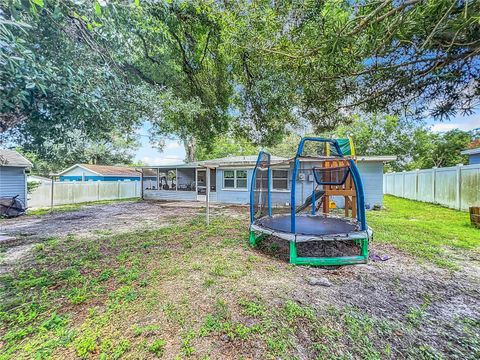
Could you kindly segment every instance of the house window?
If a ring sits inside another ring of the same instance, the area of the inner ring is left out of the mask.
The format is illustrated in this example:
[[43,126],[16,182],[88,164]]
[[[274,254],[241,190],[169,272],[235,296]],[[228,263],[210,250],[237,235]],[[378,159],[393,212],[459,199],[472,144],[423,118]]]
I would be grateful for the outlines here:
[[247,171],[245,170],[226,170],[223,172],[224,176],[224,188],[227,189],[235,189],[233,188],[242,189],[246,189],[247,187]]
[[245,170],[236,170],[236,187],[239,188],[247,188],[247,171]]
[[288,190],[288,170],[272,170],[272,189],[277,190]]

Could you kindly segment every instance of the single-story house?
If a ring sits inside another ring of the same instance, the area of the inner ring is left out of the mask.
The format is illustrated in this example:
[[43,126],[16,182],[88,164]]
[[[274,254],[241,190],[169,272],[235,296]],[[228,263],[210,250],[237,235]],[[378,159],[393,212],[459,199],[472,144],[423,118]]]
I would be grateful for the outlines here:
[[125,166],[91,165],[93,164],[76,164],[56,175],[59,176],[59,180],[63,182],[68,181],[141,181],[141,173],[134,168]]
[[480,147],[478,147],[476,148],[468,149],[461,152],[462,155],[467,155],[469,159],[469,165],[480,164]]
[[[258,156],[236,156],[175,165],[156,166],[142,167],[143,171],[148,173],[143,180],[143,199],[170,200],[204,200],[206,192],[206,179],[207,171],[210,171],[210,201],[219,203],[240,204],[248,204],[250,200],[249,193],[251,178]],[[365,193],[365,203],[367,208],[383,205],[383,171],[385,162],[396,160],[396,156],[357,156],[357,164],[363,181]],[[272,155],[271,159],[272,169],[272,205],[283,206],[289,203],[290,197],[292,160]],[[297,189],[299,193],[296,200],[302,204],[310,194],[315,186],[312,169],[314,160],[305,160],[305,164],[298,175]],[[343,207],[343,198],[335,199],[339,207]],[[162,178],[168,179],[167,186],[162,185]],[[152,171],[158,175],[151,177]]]
[[0,149],[0,197],[11,197],[18,196],[18,199],[22,201],[27,208],[27,175],[28,169],[32,167],[32,163],[17,152],[12,150]]

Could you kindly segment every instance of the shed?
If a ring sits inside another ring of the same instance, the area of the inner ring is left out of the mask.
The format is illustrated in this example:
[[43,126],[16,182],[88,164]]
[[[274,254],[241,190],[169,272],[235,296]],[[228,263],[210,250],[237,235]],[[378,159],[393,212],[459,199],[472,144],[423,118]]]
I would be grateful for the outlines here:
[[140,172],[131,167],[88,164],[76,164],[57,174],[62,182],[67,181],[140,181],[141,176]]
[[27,169],[32,168],[32,163],[16,151],[4,149],[0,149],[0,197],[12,197],[17,196],[25,205],[27,208]]
[[475,148],[469,149],[468,149],[461,152],[462,155],[467,155],[469,159],[469,165],[473,165],[480,164],[480,147]]

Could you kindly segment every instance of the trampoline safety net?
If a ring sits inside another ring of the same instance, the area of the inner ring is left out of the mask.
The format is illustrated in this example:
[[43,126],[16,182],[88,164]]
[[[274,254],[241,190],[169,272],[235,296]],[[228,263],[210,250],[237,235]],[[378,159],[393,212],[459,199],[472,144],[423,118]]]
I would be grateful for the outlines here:
[[344,184],[346,180],[349,173],[349,166],[341,166],[339,167],[314,167],[313,171],[316,182],[319,185],[340,185]]
[[259,156],[255,170],[253,182],[253,219],[257,219],[269,214],[269,206],[268,202],[269,190],[269,180],[268,182],[270,163],[270,154],[262,152]]
[[[353,146],[347,138],[340,142],[335,139],[315,138],[306,137],[300,141],[295,159],[286,160],[272,159],[268,152],[260,151],[251,181],[250,196],[250,234],[249,241],[252,246],[260,244],[266,236],[272,239],[278,238],[289,241],[290,263],[300,265],[326,266],[365,263],[368,259],[368,246],[370,234],[366,223],[363,186],[354,158],[344,158],[343,148],[349,147],[346,156],[353,156]],[[329,249],[335,248],[341,242],[343,247],[338,253],[324,251],[314,255],[307,250],[314,248]],[[324,149],[330,150],[325,155]]]

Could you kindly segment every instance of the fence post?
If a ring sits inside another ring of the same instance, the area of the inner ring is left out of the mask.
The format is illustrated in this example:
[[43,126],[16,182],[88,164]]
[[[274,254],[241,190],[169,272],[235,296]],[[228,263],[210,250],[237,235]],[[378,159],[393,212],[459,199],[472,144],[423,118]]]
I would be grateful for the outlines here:
[[432,203],[436,203],[435,187],[436,185],[436,171],[437,167],[433,167],[432,170]]
[[140,188],[140,196],[143,201],[144,197],[144,170],[142,167],[141,171],[141,175]]
[[118,180],[117,183],[117,199],[120,199],[120,180]]
[[94,182],[96,183],[97,191],[97,201],[101,200],[100,199],[100,182],[98,181]]
[[461,169],[463,165],[464,164],[457,164],[456,169],[456,208],[459,210],[461,210]]
[[51,183],[51,207],[50,211],[53,212],[54,202],[54,188],[55,178],[56,177],[52,176]]
[[406,198],[405,193],[405,182],[406,170],[403,170],[402,173],[402,196],[400,197],[405,198]]
[[419,191],[418,181],[419,173],[419,169],[416,169],[415,172],[415,200],[418,201],[418,189]]
[[75,205],[76,201],[75,194],[75,189],[77,185],[77,184],[76,180],[73,184],[72,188],[71,186],[72,203],[74,203]]

